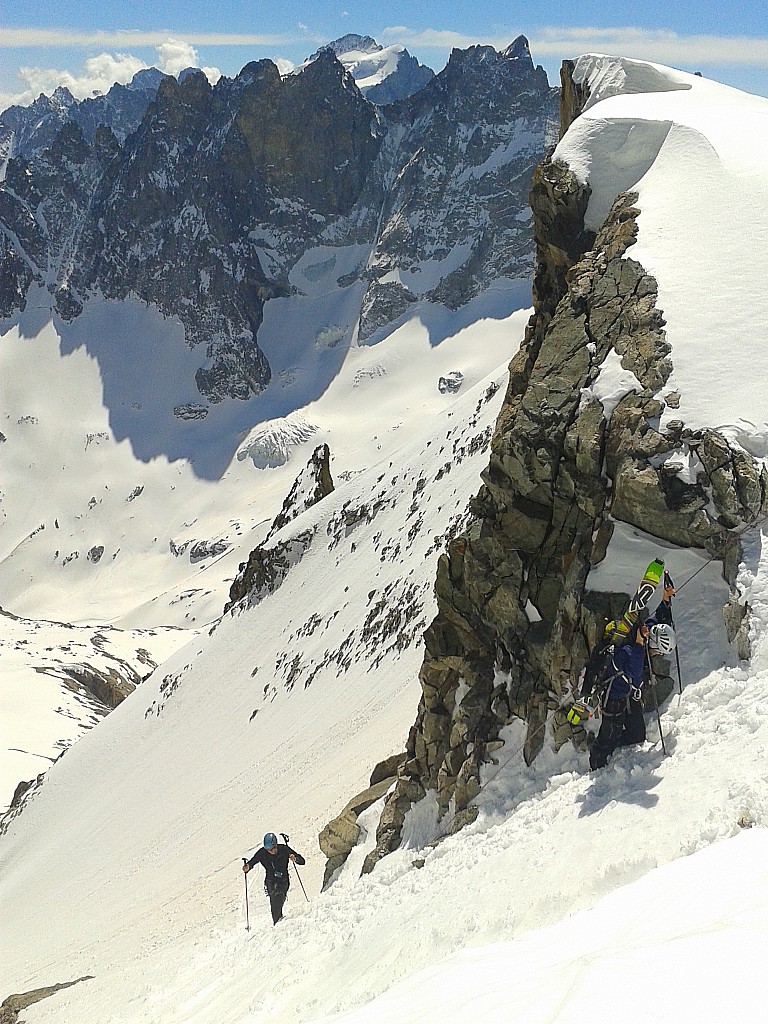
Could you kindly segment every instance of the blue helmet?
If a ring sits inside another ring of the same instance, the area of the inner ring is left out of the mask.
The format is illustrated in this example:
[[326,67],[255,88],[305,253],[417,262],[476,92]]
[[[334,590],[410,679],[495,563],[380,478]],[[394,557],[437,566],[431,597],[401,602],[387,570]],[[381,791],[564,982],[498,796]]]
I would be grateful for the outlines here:
[[275,848],[278,844],[277,838],[275,834],[271,832],[265,834],[263,841],[263,847],[268,850]]

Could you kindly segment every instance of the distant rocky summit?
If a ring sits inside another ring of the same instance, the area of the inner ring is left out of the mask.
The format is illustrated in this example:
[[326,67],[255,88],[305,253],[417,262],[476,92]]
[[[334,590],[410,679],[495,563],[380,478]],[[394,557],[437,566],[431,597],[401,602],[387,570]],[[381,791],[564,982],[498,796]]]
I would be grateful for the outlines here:
[[310,57],[306,63],[315,60],[324,49],[331,50],[352,76],[364,96],[374,104],[383,105],[405,99],[422,89],[436,75],[432,69],[422,64],[401,45],[382,46],[369,36],[348,34],[324,46]]
[[42,94],[28,107],[12,106],[0,113],[0,153],[6,158],[29,158],[50,146],[58,133],[66,124],[73,123],[79,127],[85,139],[92,144],[99,126],[107,126],[121,143],[138,127],[162,80],[168,77],[154,67],[137,72],[128,85],[114,84],[106,94],[90,97],[79,102],[66,87],[58,87],[50,97]]

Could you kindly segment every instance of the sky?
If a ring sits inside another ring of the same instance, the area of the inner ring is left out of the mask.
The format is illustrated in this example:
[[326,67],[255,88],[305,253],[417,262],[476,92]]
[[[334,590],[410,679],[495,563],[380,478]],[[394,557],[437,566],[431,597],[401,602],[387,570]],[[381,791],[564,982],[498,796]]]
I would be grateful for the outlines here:
[[139,68],[154,65],[171,74],[193,65],[205,68],[212,80],[223,74],[232,77],[249,61],[269,57],[285,67],[298,64],[321,45],[348,32],[372,35],[383,45],[399,43],[438,72],[445,64],[452,48],[487,42],[501,49],[521,33],[529,37],[534,61],[544,66],[553,85],[558,83],[561,61],[589,51],[641,58],[691,71],[750,92],[768,96],[768,15],[764,5],[690,0],[638,4],[617,0],[609,5],[588,0],[575,6],[563,0],[535,6],[514,1],[501,6],[490,0],[392,0],[385,4],[371,0],[269,0],[249,3],[190,0],[159,3],[142,0],[97,5],[93,0],[58,1],[18,0],[0,14],[0,110],[14,102],[30,103],[42,90],[49,93],[59,84],[67,85],[79,99],[108,88],[116,81],[127,82]]

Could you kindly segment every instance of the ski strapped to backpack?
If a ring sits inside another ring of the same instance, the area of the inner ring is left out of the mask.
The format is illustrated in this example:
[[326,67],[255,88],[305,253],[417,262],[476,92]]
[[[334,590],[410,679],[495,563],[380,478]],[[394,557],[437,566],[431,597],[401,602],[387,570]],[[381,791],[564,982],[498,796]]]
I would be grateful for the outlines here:
[[606,678],[605,671],[611,658],[617,647],[626,640],[640,615],[647,607],[655,592],[664,572],[664,560],[656,557],[647,567],[635,593],[621,618],[607,623],[602,637],[593,649],[582,678],[579,695],[567,713],[567,720],[573,725],[577,725],[584,719],[592,717],[599,708],[611,677]]

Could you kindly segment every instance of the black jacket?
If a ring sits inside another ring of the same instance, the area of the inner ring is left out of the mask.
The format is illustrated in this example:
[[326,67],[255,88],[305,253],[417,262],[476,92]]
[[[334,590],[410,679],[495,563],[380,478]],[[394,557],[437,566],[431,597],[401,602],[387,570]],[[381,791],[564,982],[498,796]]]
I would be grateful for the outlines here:
[[265,870],[265,881],[271,881],[279,883],[281,888],[287,888],[289,883],[288,869],[289,865],[289,858],[292,854],[297,864],[302,866],[306,863],[304,857],[284,843],[279,843],[276,848],[276,852],[272,854],[263,848],[259,849],[248,862],[249,869],[253,868],[257,863],[262,865]]

